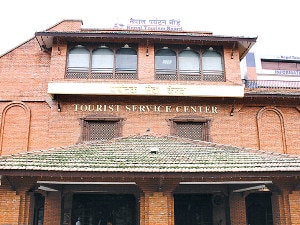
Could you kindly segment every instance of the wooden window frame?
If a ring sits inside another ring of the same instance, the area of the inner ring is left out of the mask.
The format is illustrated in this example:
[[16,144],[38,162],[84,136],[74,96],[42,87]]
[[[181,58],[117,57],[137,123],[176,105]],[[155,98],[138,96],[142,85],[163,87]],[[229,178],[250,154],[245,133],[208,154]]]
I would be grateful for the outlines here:
[[169,120],[171,123],[171,129],[170,131],[171,135],[176,136],[178,136],[177,124],[180,123],[200,123],[204,124],[202,133],[203,132],[204,132],[202,135],[204,140],[201,141],[206,141],[210,142],[211,140],[210,129],[211,123],[211,119],[207,118],[197,117],[179,117],[177,118],[173,118]]
[[197,74],[198,78],[195,78],[195,74],[180,73],[179,64],[179,54],[183,51],[187,49],[187,46],[181,45],[165,45],[157,44],[159,45],[155,45],[155,57],[157,52],[165,47],[168,47],[168,49],[176,53],[176,69],[174,72],[170,73],[162,73],[157,71],[156,68],[156,63],[154,63],[155,76],[155,80],[178,81],[189,81],[222,82],[226,82],[225,70],[224,55],[224,51],[222,46],[213,46],[213,50],[221,56],[223,70],[222,71],[218,71],[218,73],[205,74],[203,70],[203,60],[202,62],[203,57],[203,53],[207,51],[212,47],[210,46],[204,46],[190,45],[188,46],[190,50],[194,52],[199,54],[199,58],[200,68],[199,74]]
[[[129,47],[136,51],[137,55],[137,66],[136,71],[131,72],[121,71],[118,72],[116,69],[116,65],[117,51],[126,45],[127,44],[117,43],[70,43],[68,44],[67,55],[67,61],[66,66],[65,79],[87,79],[91,80],[98,79],[110,79],[108,80],[114,79],[121,80],[119,79],[128,80],[137,80],[138,78],[138,45],[134,43],[129,43]],[[96,73],[92,71],[92,59],[93,51],[100,47],[103,44],[112,51],[114,55],[114,59],[113,68],[112,72],[102,73]],[[72,71],[68,71],[68,69],[69,51],[76,47],[77,46],[82,46],[86,48],[89,52],[90,56],[90,62],[88,70],[84,73],[83,73],[76,75],[76,72]]]
[[[115,122],[116,124],[115,135],[111,138],[121,137],[122,135],[123,118],[119,117],[115,117],[107,116],[102,117],[96,116],[98,117],[89,117],[81,118],[81,134],[79,140],[79,142],[92,141],[94,140],[90,140],[89,131],[89,123],[92,122]],[[99,141],[101,140],[100,138]]]

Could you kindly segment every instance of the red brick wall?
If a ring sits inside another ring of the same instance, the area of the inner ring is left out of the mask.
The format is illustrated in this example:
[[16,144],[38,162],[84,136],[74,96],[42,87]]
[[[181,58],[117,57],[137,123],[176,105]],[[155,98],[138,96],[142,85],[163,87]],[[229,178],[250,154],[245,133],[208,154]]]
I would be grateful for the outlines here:
[[83,24],[82,20],[64,20],[62,21],[48,29],[48,31],[57,31],[61,32],[68,31],[80,31]]
[[167,197],[163,196],[163,193],[159,192],[154,192],[152,196],[149,196],[149,209],[148,213],[149,219],[149,224],[152,225],[163,225],[168,224],[168,206]]
[[245,225],[246,223],[246,213],[245,200],[245,196],[244,196],[240,193],[234,193],[229,196],[230,209],[230,216],[231,224],[234,225]]
[[[1,57],[0,63],[1,87],[0,94],[5,102],[0,102],[0,108],[2,119],[1,125],[2,129],[6,128],[10,125],[4,126],[5,122],[4,108],[13,101],[21,101],[29,107],[31,115],[28,145],[28,150],[46,149],[52,147],[75,144],[80,138],[80,118],[87,115],[100,113],[75,113],[72,104],[141,104],[145,105],[149,99],[151,104],[172,105],[199,105],[218,106],[218,114],[193,114],[192,116],[201,116],[212,119],[211,128],[211,141],[219,143],[254,148],[260,148],[280,152],[299,154],[300,148],[300,141],[298,137],[298,127],[300,126],[299,111],[294,108],[292,103],[286,107],[286,99],[276,99],[276,103],[268,99],[261,103],[256,103],[254,99],[250,105],[247,99],[235,99],[234,115],[230,116],[233,99],[200,98],[178,97],[174,98],[162,97],[153,98],[149,97],[130,97],[126,98],[112,97],[87,97],[83,98],[76,96],[68,98],[60,95],[62,112],[58,113],[56,109],[57,101],[51,100],[47,92],[47,83],[53,81],[63,81],[65,74],[67,55],[66,41],[55,39],[51,54],[41,51],[36,39],[32,39],[13,51]],[[124,118],[123,136],[144,133],[149,127],[154,133],[170,134],[170,126],[169,119],[184,114],[166,113],[105,113],[117,115]],[[139,45],[138,54],[138,72],[139,80],[129,82],[146,83],[154,83],[154,48],[153,43],[145,41]],[[234,50],[232,59],[232,46],[225,46],[224,53],[225,70],[227,82],[217,83],[221,85],[241,85],[240,70],[237,50]],[[258,125],[257,115],[262,108],[266,106],[270,108],[275,107],[280,111],[283,120],[278,125],[278,117],[272,118],[268,117]],[[52,29],[65,31],[71,26],[78,30],[81,26],[81,21],[67,21],[54,26]],[[16,134],[7,136],[2,132],[2,141],[1,146],[6,146],[13,141]],[[22,145],[27,141],[21,141],[20,146],[15,146],[14,150],[5,150],[3,154],[26,150]],[[157,81],[161,83],[169,83],[169,81]],[[149,56],[145,55],[148,47]],[[88,82],[81,79],[80,82]],[[200,82],[188,82],[191,84]]]
[[61,194],[58,192],[48,192],[47,197],[48,198],[45,198],[44,218],[44,225],[60,225],[61,219]]
[[19,213],[20,207],[19,209],[20,203],[20,196],[16,195],[16,191],[12,191],[8,183],[6,182],[2,179],[2,182],[0,188],[0,224],[4,224],[19,225]]
[[290,211],[291,215],[291,221],[293,225],[300,224],[300,195],[300,191],[295,191],[290,195],[289,196]]

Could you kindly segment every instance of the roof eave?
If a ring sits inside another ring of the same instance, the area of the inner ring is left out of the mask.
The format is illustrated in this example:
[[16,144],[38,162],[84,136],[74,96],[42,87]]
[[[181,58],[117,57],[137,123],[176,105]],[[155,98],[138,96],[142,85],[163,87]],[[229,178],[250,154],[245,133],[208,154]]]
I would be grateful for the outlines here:
[[119,178],[120,176],[124,178],[151,178],[155,177],[174,178],[193,178],[210,179],[214,176],[213,180],[224,179],[229,179],[233,180],[236,178],[250,178],[248,179],[264,178],[264,177],[269,179],[276,178],[283,178],[290,177],[299,176],[299,170],[275,171],[256,171],[251,172],[247,171],[239,172],[230,172],[226,171],[222,172],[205,172],[201,173],[197,172],[102,172],[94,171],[96,172],[86,171],[61,171],[27,170],[0,170],[0,174],[3,176],[20,176],[41,177],[39,176],[48,177],[65,177],[80,178],[84,177],[86,178],[90,177],[95,178],[99,177],[104,178]]
[[233,43],[233,47],[237,42],[237,47],[239,50],[241,60],[249,51],[256,41],[257,37],[245,37],[223,36],[203,35],[195,33],[171,33],[143,32],[125,32],[116,31],[86,32],[61,32],[45,31],[40,32],[36,32],[35,35],[40,44],[41,43],[44,44],[46,48],[52,48],[53,37],[74,38],[102,38],[135,39],[159,40],[174,41],[183,41],[204,42]]

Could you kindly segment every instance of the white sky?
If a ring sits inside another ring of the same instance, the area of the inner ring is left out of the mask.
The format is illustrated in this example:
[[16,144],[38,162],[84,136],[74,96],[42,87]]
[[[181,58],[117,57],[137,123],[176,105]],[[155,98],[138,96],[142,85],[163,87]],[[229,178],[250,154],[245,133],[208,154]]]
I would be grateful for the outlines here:
[[300,56],[300,52],[299,5],[297,0],[246,0],[183,0],[179,1],[169,0],[86,0],[82,1],[76,0],[6,0],[1,2],[0,7],[0,25],[1,29],[0,42],[0,55],[1,55],[33,37],[36,31],[42,31],[65,19],[82,19],[84,27],[93,28],[112,28],[115,22],[119,22],[125,24],[129,23],[130,18],[141,19],[180,19],[183,30],[194,31],[211,31],[215,35],[243,36],[248,37],[258,37],[257,42],[254,46],[251,51],[260,54],[293,56]]

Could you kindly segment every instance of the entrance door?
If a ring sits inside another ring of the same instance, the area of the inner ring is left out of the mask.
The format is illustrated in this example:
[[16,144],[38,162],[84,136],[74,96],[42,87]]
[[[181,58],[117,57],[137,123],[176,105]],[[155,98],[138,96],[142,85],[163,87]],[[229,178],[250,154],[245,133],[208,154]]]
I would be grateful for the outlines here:
[[247,221],[247,225],[273,225],[272,210],[271,195],[270,193],[264,194],[266,193],[252,193],[254,194],[249,194],[246,198],[246,207]]
[[78,218],[80,218],[81,225],[137,225],[137,211],[136,198],[132,195],[122,195],[112,194],[108,195],[100,194],[73,194],[72,220],[72,224],[75,224]]
[[212,196],[209,194],[175,194],[174,197],[175,222],[175,225],[213,225],[213,215]]

